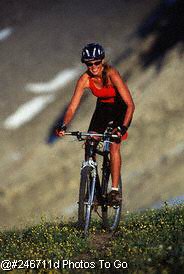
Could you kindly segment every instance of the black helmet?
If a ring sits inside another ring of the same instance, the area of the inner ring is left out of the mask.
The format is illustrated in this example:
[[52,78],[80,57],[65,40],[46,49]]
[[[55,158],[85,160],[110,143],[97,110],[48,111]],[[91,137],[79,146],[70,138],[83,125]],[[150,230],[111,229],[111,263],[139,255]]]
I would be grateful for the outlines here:
[[96,43],[92,43],[88,44],[83,48],[82,53],[81,62],[83,63],[87,61],[92,60],[103,59],[105,57],[105,53],[103,47],[100,45]]

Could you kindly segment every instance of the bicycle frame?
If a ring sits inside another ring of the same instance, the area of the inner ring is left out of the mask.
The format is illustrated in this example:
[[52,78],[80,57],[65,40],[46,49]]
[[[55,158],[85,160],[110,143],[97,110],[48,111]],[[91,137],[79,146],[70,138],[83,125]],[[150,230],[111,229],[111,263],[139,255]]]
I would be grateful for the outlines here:
[[[76,131],[74,132],[68,132],[64,134],[76,136],[79,141],[86,140],[87,144],[86,145],[86,150],[85,159],[82,163],[81,170],[81,180],[79,196],[79,213],[78,217],[82,224],[84,219],[84,235],[86,236],[88,232],[91,215],[91,212],[94,206],[98,208],[98,200],[96,204],[94,198],[95,197],[101,199],[102,217],[103,221],[107,223],[108,221],[108,213],[107,190],[107,185],[109,180],[110,172],[110,162],[109,157],[110,145],[112,138],[120,138],[117,135],[106,132],[104,134],[92,133],[88,133]],[[102,179],[101,184],[98,176],[98,172],[96,158],[96,154],[100,154],[103,158],[102,171]],[[103,151],[99,150],[96,143],[102,140],[103,141]],[[119,220],[119,213],[121,210],[115,216],[116,220]],[[111,226],[112,230],[117,227],[116,221],[115,225]],[[96,140],[92,137],[100,137],[101,140]],[[84,201],[86,197],[87,193],[87,201]],[[83,138],[87,136],[87,139]],[[87,192],[85,191],[87,186]],[[84,210],[84,206],[86,207]],[[84,215],[85,210],[85,217]],[[79,215],[82,214],[82,216]]]
[[[106,166],[110,164],[109,158],[108,157],[110,149],[111,138],[118,139],[120,137],[114,134],[110,134],[109,132],[105,132],[104,134],[94,133],[90,133],[75,131],[73,132],[68,132],[64,134],[69,135],[71,135],[76,136],[79,141],[84,140],[83,137],[93,138],[94,137],[98,137],[102,138],[103,142],[103,151],[98,150],[95,143],[99,142],[99,140],[91,139],[86,139],[89,144],[88,150],[86,154],[85,161],[83,161],[81,169],[82,169],[86,166],[92,167],[94,171],[94,176],[92,192],[94,192],[96,183],[97,175],[97,163],[95,159],[94,158],[95,154],[97,154],[103,156],[103,171],[107,170]],[[101,186],[101,190],[100,192],[104,193],[104,183],[105,177],[110,175],[110,173],[106,174],[103,174],[103,178]],[[98,184],[98,188],[99,190],[99,186]]]

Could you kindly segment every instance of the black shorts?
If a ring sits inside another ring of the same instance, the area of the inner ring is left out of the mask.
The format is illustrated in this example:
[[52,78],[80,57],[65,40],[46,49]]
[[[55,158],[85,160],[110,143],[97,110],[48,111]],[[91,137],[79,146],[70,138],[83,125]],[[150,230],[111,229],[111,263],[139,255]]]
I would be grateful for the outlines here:
[[123,100],[114,101],[116,102],[114,103],[110,103],[100,102],[98,99],[97,101],[96,108],[92,117],[89,127],[88,131],[94,131],[99,133],[103,133],[105,131],[107,127],[109,122],[113,121],[113,127],[121,126],[123,123],[125,116],[127,108],[127,106]]

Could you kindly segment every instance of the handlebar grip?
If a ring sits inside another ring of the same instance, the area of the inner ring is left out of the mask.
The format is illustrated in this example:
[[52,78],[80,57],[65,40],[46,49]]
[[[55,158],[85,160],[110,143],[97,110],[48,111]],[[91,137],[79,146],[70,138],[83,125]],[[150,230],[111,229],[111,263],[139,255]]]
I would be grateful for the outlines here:
[[74,131],[72,132],[65,132],[65,135],[70,135],[77,136],[79,133],[79,131]]

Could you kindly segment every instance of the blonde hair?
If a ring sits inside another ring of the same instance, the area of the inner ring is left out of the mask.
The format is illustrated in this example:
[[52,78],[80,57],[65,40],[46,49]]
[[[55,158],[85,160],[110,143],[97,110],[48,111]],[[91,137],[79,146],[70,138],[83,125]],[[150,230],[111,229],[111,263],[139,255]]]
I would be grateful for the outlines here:
[[107,87],[108,85],[108,79],[107,72],[110,67],[111,67],[108,63],[104,63],[103,66],[104,68],[102,72],[102,78],[103,86]]

